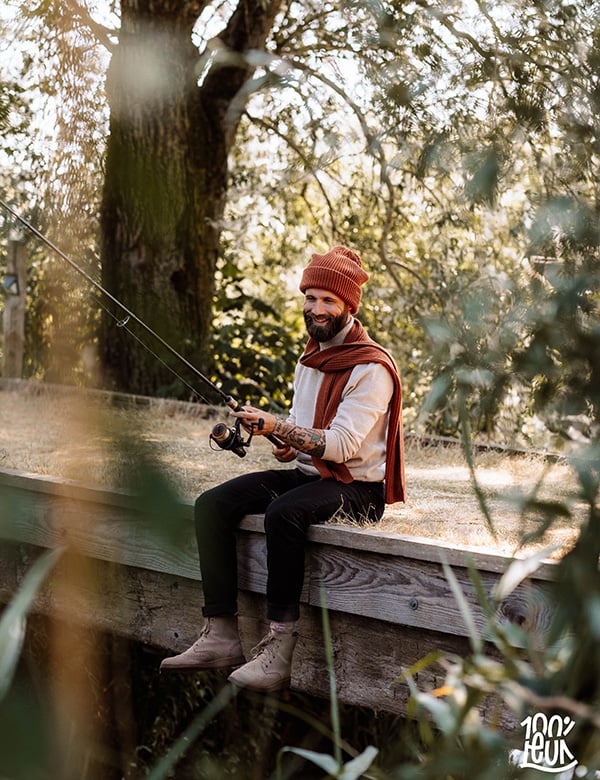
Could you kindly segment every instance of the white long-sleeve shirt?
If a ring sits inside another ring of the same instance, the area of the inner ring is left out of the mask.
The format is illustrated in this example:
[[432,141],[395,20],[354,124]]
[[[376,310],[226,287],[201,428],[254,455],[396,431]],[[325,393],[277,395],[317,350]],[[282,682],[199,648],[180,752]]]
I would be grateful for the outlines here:
[[[344,390],[334,418],[325,433],[325,449],[322,460],[346,464],[354,480],[379,482],[385,480],[386,442],[389,404],[393,394],[394,383],[387,369],[379,363],[358,364],[353,368]],[[325,373],[298,363],[295,374],[293,404],[288,420],[300,427],[312,428],[317,396]],[[306,474],[319,475],[309,454],[298,452],[296,466]],[[352,319],[349,324],[329,342],[323,342],[319,348],[325,349],[342,343],[353,323]]]

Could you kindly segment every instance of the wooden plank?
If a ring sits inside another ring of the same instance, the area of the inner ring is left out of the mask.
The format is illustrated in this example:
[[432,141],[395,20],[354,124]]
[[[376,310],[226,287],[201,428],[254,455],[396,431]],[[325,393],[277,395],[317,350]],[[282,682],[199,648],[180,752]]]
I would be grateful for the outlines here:
[[[157,672],[160,657],[182,650],[196,639],[201,625],[202,592],[199,582],[182,577],[82,557],[72,551],[61,560],[35,603],[34,610],[56,618],[63,622],[114,633],[163,649],[163,654],[157,654]],[[432,651],[437,650],[464,656],[469,650],[466,638],[398,626],[387,622],[331,610],[329,614],[332,632],[334,668],[339,701],[399,714],[405,714],[410,692],[401,673]],[[298,625],[299,639],[293,665],[292,688],[317,696],[327,695],[329,685],[320,609],[304,604]],[[0,546],[0,602],[7,601],[42,549],[31,545],[6,543]],[[247,658],[267,629],[265,598],[261,594],[242,592],[239,607],[242,642]],[[419,673],[415,679],[421,690],[431,690],[443,684],[443,670],[433,666]],[[502,720],[507,726],[512,722],[506,712]],[[373,642],[375,636],[377,640],[375,653]]]
[[[310,603],[319,604],[321,582],[324,586],[328,605],[333,609],[346,611],[403,625],[464,635],[467,631],[443,571],[439,565],[402,557],[387,557],[383,559],[379,554],[328,547],[321,551],[310,570]],[[485,622],[467,571],[459,568],[455,573],[464,594],[472,609],[479,627],[483,627]],[[486,578],[484,583],[489,591],[496,578]]]
[[37,493],[95,503],[131,508],[136,505],[136,498],[130,492],[120,489],[87,484],[74,480],[10,469],[0,469],[0,486],[4,489],[20,490],[30,493]]
[[[325,589],[326,604],[333,610],[440,633],[466,636],[468,632],[463,617],[440,564],[397,556],[388,556],[309,542],[306,559],[306,573],[302,602],[318,608],[321,604],[321,587]],[[514,622],[526,629],[543,633],[550,626],[551,614],[547,585],[543,582],[528,583],[519,587],[500,607],[498,620]],[[265,593],[267,577],[266,552],[263,534],[245,530],[238,539],[238,576],[240,589],[252,592]],[[475,626],[484,636],[487,623],[468,569],[454,566],[453,572],[471,612]],[[490,595],[499,578],[496,574],[482,571],[479,576],[485,591]]]
[[[88,557],[198,581],[200,577],[193,531],[191,502],[180,502],[169,514],[169,522],[179,514],[178,534],[174,537],[165,537],[165,529],[143,502],[121,491],[114,494],[114,503],[109,490],[9,472],[0,472],[0,482],[5,500],[0,508],[1,536],[45,547],[67,544]],[[302,601],[319,608],[323,584],[329,606],[339,612],[359,615],[409,627],[465,636],[468,629],[442,569],[439,549],[431,545],[423,545],[387,534],[382,541],[369,531],[341,526],[318,526],[310,529],[307,550],[307,573]],[[240,588],[255,593],[265,593],[267,576],[264,532],[261,517],[253,516],[243,520],[238,539]],[[550,619],[542,583],[536,582],[512,596],[512,606],[503,610],[501,617],[543,631]],[[454,573],[479,629],[483,629],[485,620],[467,569],[465,550],[448,551]],[[498,579],[501,560],[506,566],[507,558],[485,555],[480,559],[473,554],[472,563],[478,568],[485,590],[489,593]],[[545,578],[552,568],[548,564]]]
[[[101,630],[118,634],[134,640],[172,650],[183,648],[195,640],[203,621],[201,610],[203,599],[200,582],[189,579],[87,557],[71,549],[66,552],[57,565],[48,584],[43,588],[35,602],[35,610],[69,622],[92,626]],[[6,603],[33,562],[44,549],[30,544],[4,542],[0,547],[0,600]]]
[[200,578],[195,540],[192,532],[191,505],[181,502],[173,505],[166,524],[163,518],[154,516],[152,510],[143,500],[122,491],[111,491],[67,481],[2,471],[0,475],[0,488],[3,498],[0,508],[0,537],[48,547],[68,543],[91,557],[157,571],[177,573],[196,579]]
[[[503,572],[511,560],[510,556],[493,551],[483,552],[479,549],[447,542],[390,533],[380,533],[375,526],[363,528],[328,524],[310,527],[308,537],[309,541],[357,550],[371,551],[390,556],[400,556],[439,563],[444,559],[451,565],[468,566],[471,562],[478,571]],[[11,488],[29,493],[38,493],[139,511],[141,506],[139,498],[123,490],[88,485],[74,481],[0,468],[0,488]],[[240,528],[244,530],[262,532],[263,515],[248,515],[242,522]],[[536,579],[554,579],[555,562],[549,561],[541,565],[536,572]],[[178,511],[181,517],[192,518],[193,501],[183,499],[178,502]]]
[[[450,543],[445,540],[434,540],[387,532],[379,532],[376,525],[361,527],[331,524],[310,526],[307,540],[336,547],[378,553],[382,555],[406,557],[416,560],[430,561],[439,564],[443,560],[454,566],[467,567],[472,564],[477,571],[487,571],[501,574],[515,558],[499,552]],[[248,531],[263,532],[264,515],[247,515],[242,522],[240,528]],[[542,563],[536,571],[535,578],[541,580],[554,580],[556,563],[549,560]]]

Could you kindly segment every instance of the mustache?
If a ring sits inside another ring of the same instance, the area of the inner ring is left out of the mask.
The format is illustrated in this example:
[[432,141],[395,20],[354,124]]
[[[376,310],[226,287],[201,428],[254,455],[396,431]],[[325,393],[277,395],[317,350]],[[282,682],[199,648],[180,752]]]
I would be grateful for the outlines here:
[[313,322],[317,322],[317,324],[322,323],[326,323],[330,322],[335,319],[334,315],[327,314],[319,315],[315,315],[311,313],[304,313],[304,319]]

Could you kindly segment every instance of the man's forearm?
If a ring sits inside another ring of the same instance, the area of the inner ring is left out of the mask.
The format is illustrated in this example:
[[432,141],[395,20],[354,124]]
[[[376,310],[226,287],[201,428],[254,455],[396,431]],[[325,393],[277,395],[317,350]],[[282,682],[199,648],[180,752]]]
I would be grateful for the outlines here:
[[296,449],[304,453],[318,457],[322,457],[325,450],[325,432],[319,429],[303,428],[287,421],[278,419],[275,425],[273,432],[276,436]]
[[269,412],[250,406],[246,406],[238,411],[233,411],[232,415],[241,420],[246,430],[262,435],[274,434],[278,439],[299,451],[317,457],[322,457],[325,451],[326,442],[324,430],[312,428],[303,428],[285,420],[279,419]]

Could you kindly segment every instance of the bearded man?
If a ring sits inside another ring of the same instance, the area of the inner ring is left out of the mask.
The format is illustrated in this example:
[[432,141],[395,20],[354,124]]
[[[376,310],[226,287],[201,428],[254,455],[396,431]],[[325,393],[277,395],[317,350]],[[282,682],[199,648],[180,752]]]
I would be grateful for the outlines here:
[[[304,294],[304,318],[310,338],[295,370],[293,407],[285,420],[252,406],[235,413],[245,428],[259,435],[273,434],[282,444],[272,446],[275,460],[295,465],[240,476],[202,494],[195,503],[195,521],[204,596],[205,623],[198,640],[182,654],[163,660],[160,671],[199,670],[237,667],[227,678],[234,684],[260,691],[274,691],[289,686],[293,653],[298,637],[295,627],[304,577],[304,549],[309,525],[326,522],[339,512],[359,523],[374,523],[382,517],[386,503],[404,501],[404,468],[401,414],[402,392],[398,370],[390,354],[370,338],[355,316],[360,304],[363,285],[369,278],[357,254],[345,246],[336,246],[324,254],[314,254],[302,275],[300,289]],[[264,512],[267,553],[267,613],[270,629],[246,664],[238,632],[236,530],[244,514]]]

